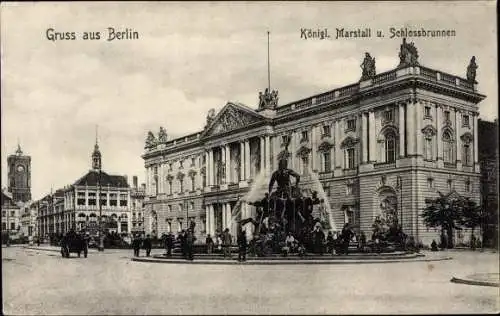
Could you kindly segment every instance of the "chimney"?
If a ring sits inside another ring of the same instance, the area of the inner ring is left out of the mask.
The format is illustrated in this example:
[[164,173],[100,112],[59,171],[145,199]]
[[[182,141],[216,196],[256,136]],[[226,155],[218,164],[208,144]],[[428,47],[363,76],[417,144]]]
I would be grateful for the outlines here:
[[136,190],[138,186],[138,178],[137,176],[133,176],[133,186]]

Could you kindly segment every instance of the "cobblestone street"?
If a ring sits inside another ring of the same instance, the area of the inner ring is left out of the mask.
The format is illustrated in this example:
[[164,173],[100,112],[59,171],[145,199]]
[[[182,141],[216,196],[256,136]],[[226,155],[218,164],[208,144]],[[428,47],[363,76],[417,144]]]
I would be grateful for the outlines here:
[[[25,249],[21,247],[3,248],[3,309],[5,314],[241,314],[327,314],[348,313],[352,314],[451,313],[492,313],[499,310],[499,288],[450,283],[450,278],[480,273],[496,273],[498,268],[498,253],[488,252],[450,251],[437,254],[450,256],[455,259],[443,261],[373,264],[299,265],[191,265],[131,262],[131,251],[121,250],[107,250],[103,253],[90,252],[88,257],[64,259],[55,251]],[[160,254],[159,249],[152,253]]]

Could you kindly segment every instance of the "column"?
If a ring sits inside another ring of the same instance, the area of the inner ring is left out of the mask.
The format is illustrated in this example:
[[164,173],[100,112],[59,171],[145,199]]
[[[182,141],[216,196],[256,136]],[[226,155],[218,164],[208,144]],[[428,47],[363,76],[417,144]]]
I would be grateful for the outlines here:
[[230,146],[231,145],[227,144],[224,151],[225,153],[225,167],[226,169],[225,174],[226,178],[226,182],[228,185],[231,181],[231,168],[230,159]]
[[245,178],[245,145],[243,141],[241,141],[240,144],[240,181],[243,181]]
[[462,153],[461,142],[460,135],[461,137],[461,120],[460,122],[461,111],[457,109],[455,111],[455,129],[456,149],[456,163],[460,163],[462,159],[461,154]]
[[210,223],[210,234],[213,236],[215,233],[215,222],[214,205],[212,204],[209,205]]
[[334,142],[335,142],[334,164],[335,168],[341,169],[342,167],[342,159],[341,138],[341,130],[340,132],[341,127],[340,120],[336,120],[338,121],[335,121],[335,138]]
[[442,120],[442,107],[438,104],[436,104],[436,130],[437,128],[436,137],[436,160],[442,160],[443,158],[443,147],[441,141]]
[[367,163],[368,161],[368,124],[367,113],[362,113],[362,137],[361,141],[362,149],[362,163]]
[[376,144],[375,122],[375,114],[373,110],[369,112],[369,118],[368,122],[369,128],[369,158],[370,162],[377,162]]
[[260,145],[259,152],[260,164],[260,168],[259,173],[265,170],[265,140],[263,136],[261,136],[260,138],[259,136]]
[[401,157],[405,157],[405,131],[406,133],[405,126],[405,104],[400,102],[399,107],[399,112],[398,110],[399,116],[399,156]]
[[226,227],[227,220],[226,215],[227,215],[226,212],[226,203],[222,203],[222,228],[223,230],[228,227]]
[[422,123],[423,119],[422,114],[422,102],[418,102],[414,104],[414,108],[416,121],[416,154],[419,155],[423,155],[423,146],[422,127]]
[[407,153],[410,157],[411,156],[415,154],[415,128],[416,130],[415,122],[416,118],[415,117],[414,109],[414,105],[413,101],[409,101],[407,104],[407,124],[408,128],[407,129],[408,133],[407,138]]
[[478,157],[478,114],[476,113],[474,113],[473,118],[473,133],[474,141],[473,145],[474,155],[474,165],[476,169],[476,171],[478,171],[476,167],[476,165],[477,167],[479,162]]
[[311,170],[317,170],[317,130],[318,126],[314,125],[312,126],[311,135],[311,161],[310,166],[311,164]]
[[226,217],[226,228],[230,228],[229,229],[232,234],[231,229],[231,220],[232,222],[231,206],[229,202],[227,203],[225,203],[225,208],[226,214],[225,219]]
[[291,137],[290,142],[290,154],[288,166],[293,170],[295,170],[298,172],[296,164],[295,154],[296,150],[296,134],[293,130],[290,136]]
[[207,171],[209,171],[208,181],[208,185],[210,186],[214,185],[214,167],[213,154],[213,150],[211,147],[209,150],[209,159],[208,164]]
[[250,180],[250,166],[251,162],[250,157],[250,142],[248,138],[246,141],[245,139],[245,146],[244,144],[245,150],[245,172],[245,180]]
[[265,137],[265,165],[266,175],[268,175],[270,174],[271,166],[271,148],[270,137],[271,136],[267,135]]

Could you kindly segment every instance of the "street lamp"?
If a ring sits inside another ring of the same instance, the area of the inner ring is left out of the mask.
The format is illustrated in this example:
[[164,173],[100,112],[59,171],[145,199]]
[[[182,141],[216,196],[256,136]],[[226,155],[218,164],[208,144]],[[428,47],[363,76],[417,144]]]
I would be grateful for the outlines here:
[[104,251],[104,237],[102,223],[102,212],[101,193],[102,188],[101,183],[101,169],[99,165],[98,187],[98,191],[99,211],[99,224],[98,230],[99,242],[98,251]]

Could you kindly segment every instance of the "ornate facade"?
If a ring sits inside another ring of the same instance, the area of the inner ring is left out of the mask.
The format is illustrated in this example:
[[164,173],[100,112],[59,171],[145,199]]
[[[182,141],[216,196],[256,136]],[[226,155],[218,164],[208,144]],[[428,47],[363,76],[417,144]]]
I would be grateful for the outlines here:
[[[406,233],[427,244],[438,235],[437,231],[427,229],[419,215],[424,207],[426,199],[438,197],[438,191],[445,193],[454,191],[479,201],[478,122],[478,103],[485,97],[478,93],[475,81],[428,68],[418,63],[418,54],[415,45],[404,41],[401,48],[399,65],[392,71],[375,74],[375,58],[370,57],[363,67],[362,81],[286,104],[277,104],[277,93],[260,96],[255,109],[230,101],[217,114],[210,110],[205,128],[200,132],[175,139],[158,142],[155,136],[149,133],[144,155],[146,174],[146,210],[157,214],[158,233],[185,229],[189,220],[197,223],[195,230],[200,236],[231,227],[232,210],[239,199],[246,195],[254,183],[262,183],[262,192],[266,191],[267,182],[280,157],[287,154],[289,167],[301,174],[301,187],[313,187],[317,177],[328,199],[336,228],[340,230],[345,222],[351,222],[356,229],[370,236],[375,218],[379,215],[388,221],[398,220]],[[252,211],[250,205],[244,205],[243,213]],[[287,141],[289,151],[284,151]]]
[[8,190],[12,195],[14,202],[26,202],[31,200],[31,157],[23,154],[23,152],[19,144],[16,153],[7,157],[8,169]]

